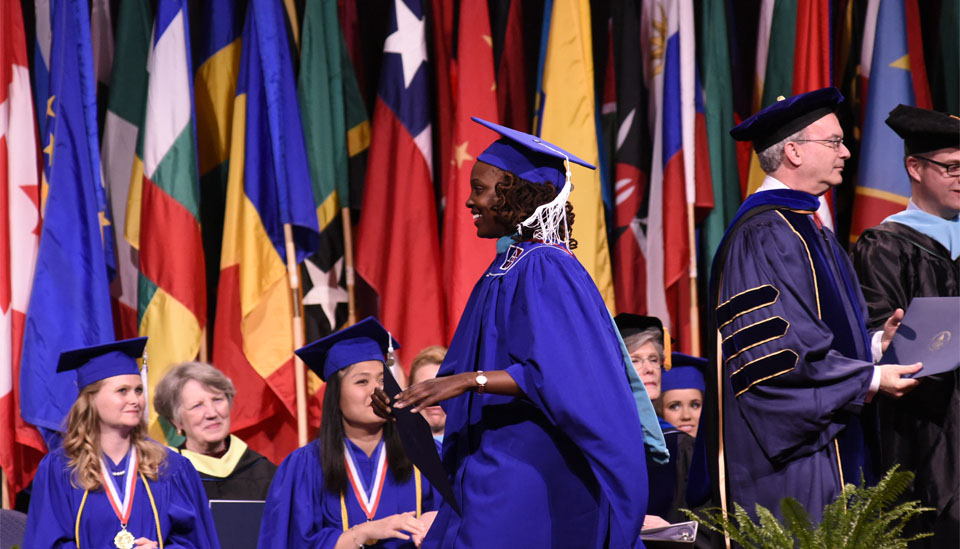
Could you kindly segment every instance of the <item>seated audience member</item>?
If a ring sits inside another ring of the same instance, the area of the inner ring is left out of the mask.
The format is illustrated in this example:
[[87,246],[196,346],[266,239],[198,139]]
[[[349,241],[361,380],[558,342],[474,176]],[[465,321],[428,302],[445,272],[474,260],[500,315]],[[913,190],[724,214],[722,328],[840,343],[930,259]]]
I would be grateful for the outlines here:
[[674,427],[693,437],[696,437],[705,389],[705,384],[702,372],[707,363],[706,359],[686,355],[678,352],[672,352],[671,369],[663,373],[661,384],[661,394],[658,408],[661,417]]
[[[685,519],[677,510],[682,507],[688,467],[694,439],[658,417],[665,441],[670,454],[670,462],[663,464],[658,464],[648,457],[646,463],[649,475],[649,493],[647,513],[644,522],[644,528],[654,528]],[[657,403],[661,397],[662,379],[666,368],[669,372],[670,365],[664,365],[666,356],[665,349],[668,340],[658,318],[622,313],[614,318],[633,364],[651,400]]]
[[[446,348],[441,346],[429,346],[420,351],[412,363],[409,377],[410,385],[429,379],[435,378],[446,353]],[[441,405],[435,405],[424,408],[421,413],[431,427],[434,438],[441,442],[443,438],[446,415]]]
[[33,482],[33,490],[23,548],[99,548],[148,549],[163,547],[220,548],[215,529],[199,477],[189,461],[148,438],[143,412],[146,404],[137,360],[142,354],[148,338],[144,337],[62,352],[57,369],[63,375],[75,375],[79,393],[68,414],[62,446],[48,453],[41,462]]
[[231,380],[213,366],[198,362],[189,362],[178,365],[168,372],[157,386],[153,401],[157,413],[171,424],[185,440],[176,450],[190,461],[200,474],[208,499],[249,500],[264,500],[277,467],[262,455],[249,448],[244,441],[230,434],[230,416],[236,391]]
[[304,547],[330,549],[365,547],[412,548],[419,545],[433,521],[439,497],[405,455],[396,426],[375,414],[370,404],[374,389],[382,386],[384,364],[390,340],[396,350],[399,345],[377,321],[371,317],[295,351],[326,384],[319,438],[290,454],[279,467],[267,497],[258,545],[264,549]]
[[670,355],[669,333],[666,338],[662,323],[658,318],[636,315],[628,313],[621,313],[616,316],[614,320],[636,371],[643,383],[650,400],[654,402],[661,396],[661,381],[663,369],[669,369],[670,365],[665,363],[665,358]]

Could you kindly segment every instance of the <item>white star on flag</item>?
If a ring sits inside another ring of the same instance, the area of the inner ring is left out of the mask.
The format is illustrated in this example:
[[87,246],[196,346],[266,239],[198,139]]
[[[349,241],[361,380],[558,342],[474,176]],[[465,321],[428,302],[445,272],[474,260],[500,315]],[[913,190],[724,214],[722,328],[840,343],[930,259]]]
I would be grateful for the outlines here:
[[401,55],[405,88],[409,87],[419,68],[427,59],[427,53],[425,37],[425,24],[423,20],[416,17],[402,0],[394,0],[397,17],[397,30],[388,36],[384,44],[384,52],[396,53]]
[[338,303],[348,303],[348,295],[346,290],[339,285],[339,279],[343,268],[344,258],[340,257],[329,272],[324,271],[308,258],[304,263],[313,288],[304,296],[303,301],[304,305],[317,305],[321,306],[332,330],[336,328],[336,310]]

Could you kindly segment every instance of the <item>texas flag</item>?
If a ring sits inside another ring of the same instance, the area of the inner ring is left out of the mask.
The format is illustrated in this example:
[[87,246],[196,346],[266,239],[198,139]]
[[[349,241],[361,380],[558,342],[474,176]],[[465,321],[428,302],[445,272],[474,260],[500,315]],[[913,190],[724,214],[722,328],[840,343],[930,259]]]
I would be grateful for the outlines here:
[[425,11],[420,0],[394,0],[384,50],[379,90],[374,109],[372,142],[370,148],[362,211],[357,238],[357,271],[380,296],[380,320],[403,345],[401,356],[405,366],[422,347],[444,343],[443,316],[437,212],[432,181],[432,151],[430,86],[427,59]]

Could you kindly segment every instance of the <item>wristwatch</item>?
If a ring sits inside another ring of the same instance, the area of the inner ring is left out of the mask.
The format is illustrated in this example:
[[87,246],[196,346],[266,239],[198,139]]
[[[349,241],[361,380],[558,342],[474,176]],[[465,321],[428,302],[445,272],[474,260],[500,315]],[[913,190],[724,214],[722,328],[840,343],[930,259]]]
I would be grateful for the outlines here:
[[476,378],[477,388],[477,394],[483,394],[485,389],[486,384],[488,380],[484,374],[482,370],[478,370]]

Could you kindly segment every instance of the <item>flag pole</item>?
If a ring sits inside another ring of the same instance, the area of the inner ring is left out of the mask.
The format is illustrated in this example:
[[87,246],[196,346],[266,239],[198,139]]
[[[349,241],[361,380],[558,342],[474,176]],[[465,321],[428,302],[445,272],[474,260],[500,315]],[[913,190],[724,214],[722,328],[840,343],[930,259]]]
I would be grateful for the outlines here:
[[699,312],[698,299],[698,275],[696,241],[695,237],[694,204],[688,201],[687,206],[687,219],[688,239],[690,250],[690,264],[689,269],[690,291],[690,338],[691,354],[698,357],[701,356],[700,349]]
[[[355,277],[351,212],[349,207],[344,207],[340,209],[343,227],[344,255],[346,282],[348,297],[348,312],[347,327],[356,323]],[[336,326],[331,326],[332,331],[336,329]]]
[[205,326],[201,328],[201,336],[199,352],[199,362],[209,363],[209,355],[207,337],[207,329]]
[[[717,455],[718,465],[718,485],[721,509],[725,521],[729,518],[726,485],[726,474],[724,440],[723,395],[724,382],[723,371],[722,338],[718,329],[715,333],[716,341],[715,355],[716,359],[715,370],[716,375],[717,391],[718,445]],[[731,540],[728,530],[724,528],[725,549],[731,549]]]
[[2,492],[2,497],[0,497],[0,508],[5,509],[11,509],[10,500],[10,495],[8,491],[7,474],[5,470],[0,470],[0,482],[2,482],[2,489],[0,489]]
[[[284,234],[286,249],[287,268],[291,292],[292,306],[293,340],[294,348],[298,349],[304,345],[304,323],[301,311],[300,280],[293,237],[293,232],[291,223],[284,223]],[[294,355],[297,420],[298,446],[303,446],[307,444],[307,422],[306,379],[305,366],[301,359]]]

